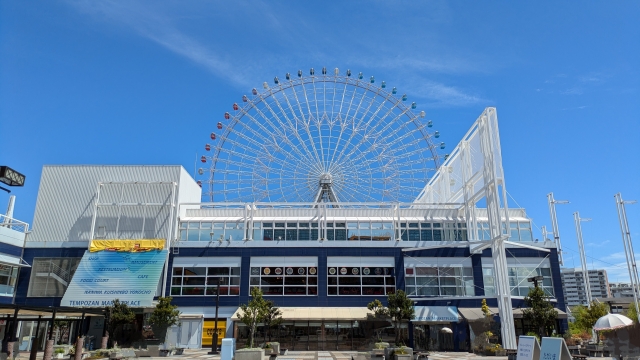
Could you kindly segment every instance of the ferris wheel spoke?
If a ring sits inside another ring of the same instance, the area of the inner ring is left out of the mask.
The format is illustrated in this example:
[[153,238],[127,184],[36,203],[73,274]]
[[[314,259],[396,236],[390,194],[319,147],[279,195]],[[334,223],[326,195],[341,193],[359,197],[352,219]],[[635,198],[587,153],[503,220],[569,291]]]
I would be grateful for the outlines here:
[[[309,128],[309,125],[311,121],[309,117],[305,117],[304,112],[295,87],[292,87],[293,90],[292,93],[298,106],[299,111],[301,116],[303,120],[305,129],[314,153],[318,162],[318,163],[322,163],[322,160],[318,154],[318,151],[313,141],[313,137]],[[307,100],[306,103],[308,111],[309,116],[312,117],[312,113]],[[300,86],[305,94],[305,100],[306,98],[306,93],[304,90],[304,86],[301,80]],[[292,108],[290,104],[289,100],[285,92],[285,98],[290,108]]]
[[[302,144],[304,144],[294,124],[289,118],[284,110],[280,105],[276,97],[271,90],[269,90],[271,95],[270,98],[274,101],[281,111],[282,115],[287,121],[286,126],[291,130],[290,133]],[[296,146],[290,140],[287,132],[283,132],[283,141],[288,142],[294,152],[295,151],[299,153],[302,158],[304,156]],[[264,100],[263,103],[276,120],[277,119],[280,124],[285,125],[277,114],[270,105],[268,101]],[[308,151],[306,155],[311,155],[305,145],[304,150]]]
[[[251,127],[244,123],[240,123],[242,127],[246,127],[248,131],[254,135],[255,137],[247,136],[241,132],[233,133],[242,138],[249,143],[256,145],[256,147],[254,150],[255,156],[258,157],[265,155],[265,152],[267,149],[266,145],[269,144],[276,149],[276,151],[280,150],[285,151],[278,145],[277,140],[273,139],[269,139],[263,136],[259,133],[252,130]],[[305,157],[300,154],[299,158],[309,166],[313,167],[316,166],[312,163]],[[258,138],[263,137],[262,143],[261,143],[255,139]]]
[[[277,97],[272,94],[272,99],[276,104],[287,121],[291,130],[291,134],[293,134],[302,146],[304,151],[309,158],[313,158],[316,154],[312,153],[306,145],[306,144],[300,135],[297,128],[298,120],[297,122],[295,112],[289,103],[289,109],[294,117],[294,120],[289,119],[287,113],[282,106],[278,100]],[[279,93],[286,97],[286,91],[281,90]],[[270,108],[269,108],[274,115],[275,115],[274,111]],[[282,90],[284,88],[280,85]],[[287,104],[289,102],[287,98]]]
[[[318,105],[316,87],[315,80],[315,76],[311,77],[314,100],[314,105],[316,113],[316,124],[318,131],[320,139],[322,138],[322,134],[321,123],[322,118],[320,116],[318,110]],[[324,147],[323,141],[320,141],[320,156],[322,163],[323,167],[325,166]],[[306,88],[305,90],[305,98],[308,103],[308,98],[306,94]],[[303,88],[304,90],[304,83]]]

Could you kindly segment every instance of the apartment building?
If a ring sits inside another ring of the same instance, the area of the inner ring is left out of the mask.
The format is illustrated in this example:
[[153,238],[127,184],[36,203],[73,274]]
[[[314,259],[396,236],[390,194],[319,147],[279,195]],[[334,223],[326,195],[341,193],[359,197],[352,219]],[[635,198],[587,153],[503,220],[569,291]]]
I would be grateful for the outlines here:
[[[565,268],[561,270],[562,284],[566,305],[570,307],[580,305],[587,305],[587,295],[585,289],[582,269]],[[592,299],[599,298],[604,298],[611,297],[606,271],[607,270],[601,269],[596,270],[588,270],[588,279],[591,291],[591,295]]]

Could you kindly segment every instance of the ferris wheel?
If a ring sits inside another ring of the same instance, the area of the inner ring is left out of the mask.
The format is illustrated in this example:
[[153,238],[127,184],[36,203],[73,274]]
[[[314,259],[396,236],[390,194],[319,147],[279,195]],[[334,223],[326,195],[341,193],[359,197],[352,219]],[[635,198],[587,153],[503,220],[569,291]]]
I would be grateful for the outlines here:
[[407,103],[407,94],[399,95],[395,87],[388,89],[384,80],[377,85],[373,76],[366,80],[362,73],[352,75],[349,69],[342,75],[336,67],[330,75],[324,67],[318,75],[312,67],[307,77],[300,69],[295,75],[287,73],[283,79],[275,78],[271,84],[264,82],[261,90],[254,88],[249,96],[242,96],[242,102],[234,103],[231,111],[225,112],[210,135],[211,142],[205,145],[206,154],[199,159],[204,165],[198,171],[202,178],[198,182],[204,189],[203,198],[215,202],[413,202],[440,164],[439,149],[445,149],[445,144],[436,140],[440,135],[438,131],[431,132],[432,121],[425,121],[425,111],[417,111],[415,102]]

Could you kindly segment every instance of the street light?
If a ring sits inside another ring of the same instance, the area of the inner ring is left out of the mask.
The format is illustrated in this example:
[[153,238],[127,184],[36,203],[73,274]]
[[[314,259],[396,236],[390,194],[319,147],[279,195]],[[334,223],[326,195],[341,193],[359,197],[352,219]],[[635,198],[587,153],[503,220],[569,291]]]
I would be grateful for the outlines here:
[[[26,176],[22,174],[7,166],[0,166],[0,182],[1,182],[9,186],[20,186],[18,187],[24,186]],[[0,190],[1,189],[9,193],[11,192],[10,190],[0,186]]]
[[558,204],[567,204],[570,202],[566,200],[555,200],[552,192],[547,195],[551,219],[554,238],[558,252],[559,263],[562,267],[563,263],[563,258],[562,249],[558,227],[557,220],[555,205]]
[[210,352],[207,353],[210,355],[217,355],[218,353],[217,349],[218,335],[218,316],[219,306],[220,286],[220,282],[221,278],[217,276],[216,297],[216,304],[214,324],[214,331],[212,335],[212,348]]
[[586,293],[587,305],[590,308],[592,300],[592,297],[587,266],[586,255],[582,234],[581,226],[581,222],[587,222],[593,220],[589,218],[580,218],[579,212],[573,212],[574,218],[578,243],[581,259],[581,266],[582,270],[585,289]]
[[638,321],[640,321],[640,311],[638,302],[640,296],[638,295],[640,283],[640,279],[638,277],[638,273],[630,231],[626,214],[626,209],[625,204],[634,204],[638,202],[634,200],[623,200],[620,192],[615,195],[617,209],[623,242],[631,284]]

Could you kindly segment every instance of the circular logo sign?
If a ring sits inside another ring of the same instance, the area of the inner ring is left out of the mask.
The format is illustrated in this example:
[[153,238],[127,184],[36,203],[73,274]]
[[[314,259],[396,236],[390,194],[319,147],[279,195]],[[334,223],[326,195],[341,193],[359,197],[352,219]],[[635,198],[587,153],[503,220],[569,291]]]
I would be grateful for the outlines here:
[[282,273],[282,269],[280,268],[276,268],[275,270],[275,274],[277,275],[281,275]]
[[347,274],[347,268],[344,267],[340,269],[340,273],[343,275]]
[[289,275],[293,274],[293,270],[290,266],[288,269],[287,267],[286,273]]
[[263,272],[264,272],[265,275],[269,275],[270,273],[270,268],[264,268]]
[[[309,269],[309,274],[314,275],[316,274],[316,268],[313,268],[313,267]],[[333,275],[334,273],[335,275],[335,269],[333,268],[331,268],[329,272]]]

